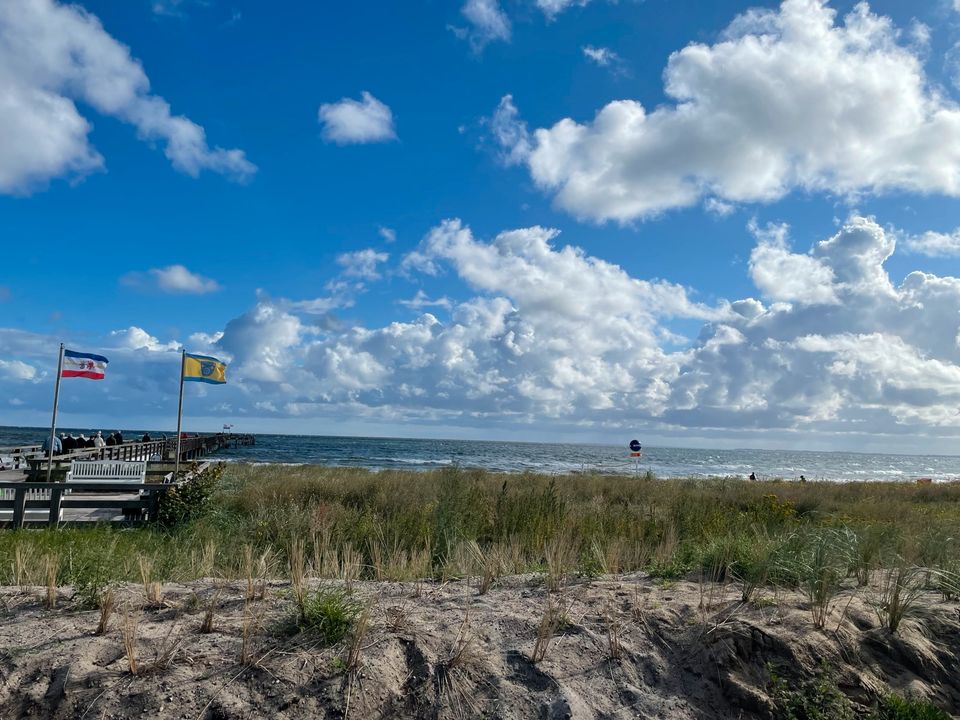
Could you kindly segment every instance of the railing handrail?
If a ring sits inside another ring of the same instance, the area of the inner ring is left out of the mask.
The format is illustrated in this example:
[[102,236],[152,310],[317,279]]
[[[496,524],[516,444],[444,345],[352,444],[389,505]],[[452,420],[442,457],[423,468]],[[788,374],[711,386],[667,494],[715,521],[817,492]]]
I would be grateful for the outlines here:
[[59,489],[74,492],[90,489],[117,491],[130,491],[144,489],[165,489],[170,488],[172,484],[160,483],[135,483],[100,481],[78,481],[67,484],[59,482],[28,482],[4,481],[0,484],[0,490],[11,489],[36,490]]

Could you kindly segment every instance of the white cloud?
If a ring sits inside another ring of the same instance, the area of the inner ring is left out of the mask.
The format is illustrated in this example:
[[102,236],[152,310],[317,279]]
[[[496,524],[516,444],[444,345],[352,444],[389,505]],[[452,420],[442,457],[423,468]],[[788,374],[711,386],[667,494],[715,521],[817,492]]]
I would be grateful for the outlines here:
[[932,231],[928,231],[919,235],[906,237],[905,248],[910,252],[935,257],[951,257],[960,256],[960,227],[949,233],[943,233]]
[[866,4],[860,4],[838,24],[835,11],[820,0],[785,0],[779,10],[754,10],[738,17],[715,45],[694,43],[671,55],[664,74],[666,93],[674,102],[649,110],[636,100],[618,100],[603,107],[592,121],[583,123],[568,118],[528,135],[521,133],[506,144],[507,155],[523,157],[536,184],[554,196],[558,206],[581,218],[625,222],[696,204],[707,198],[736,203],[773,201],[795,189],[828,192],[844,196],[899,190],[960,196],[960,109],[927,80],[917,49],[898,44],[898,30],[889,19],[872,13]]
[[[449,323],[425,313],[414,320],[372,328],[353,327],[322,334],[303,346],[304,356],[285,370],[305,373],[286,401],[302,416],[333,406],[385,417],[420,417],[424,412],[463,422],[542,423],[571,421],[617,425],[642,423],[714,433],[746,428],[818,431],[830,433],[916,433],[918,428],[936,428],[937,433],[960,434],[960,352],[956,343],[960,322],[960,280],[913,272],[896,288],[882,266],[894,248],[894,237],[869,218],[852,217],[836,234],[803,253],[790,250],[785,225],[754,229],[758,249],[752,254],[750,272],[769,305],[752,298],[709,306],[692,301],[684,287],[635,279],[616,266],[569,247],[555,247],[556,231],[535,227],[501,233],[489,243],[479,240],[457,220],[444,222],[425,237],[408,268],[450,269],[476,296],[450,306]],[[672,317],[705,321],[696,343],[672,349],[679,338],[668,329]],[[420,290],[409,307],[425,306],[429,298]]]
[[908,30],[908,36],[914,45],[919,49],[925,49],[930,43],[932,35],[932,31],[930,27],[917,19],[913,19]]
[[474,51],[479,52],[489,43],[496,40],[509,41],[511,37],[511,22],[500,6],[498,0],[466,0],[460,12],[471,25],[470,29],[451,28],[458,36],[469,41]]
[[306,333],[306,329],[298,318],[288,312],[262,300],[252,310],[228,322],[221,337],[217,342],[217,347],[227,352],[236,364],[236,369],[240,375],[254,381],[277,383],[290,378],[282,369],[298,356],[297,347]]
[[[783,268],[782,285],[769,308],[754,301],[730,321],[707,327],[672,385],[666,420],[677,423],[708,422],[715,426],[804,427],[855,433],[909,433],[922,426],[956,434],[960,421],[955,409],[960,397],[960,351],[958,347],[960,280],[912,272],[895,288],[882,265],[894,250],[894,237],[869,218],[853,217],[831,238],[816,244],[810,254],[793,254],[781,244],[773,261]],[[737,345],[713,345],[714,340],[735,331],[744,339]],[[770,239],[760,238],[758,248],[774,246]]]
[[[830,237],[795,250],[785,225],[751,226],[757,242],[748,267],[758,296],[706,305],[688,289],[666,281],[635,278],[618,266],[561,243],[558,231],[537,227],[510,230],[484,241],[458,220],[446,220],[424,236],[407,268],[429,267],[466,300],[432,299],[422,290],[402,305],[415,311],[411,317],[368,327],[337,322],[322,324],[298,302],[260,296],[255,306],[216,332],[195,333],[189,341],[230,362],[228,386],[192,400],[192,413],[216,415],[224,403],[252,417],[297,418],[297,427],[307,427],[312,417],[357,418],[400,424],[412,422],[481,427],[487,432],[578,426],[597,429],[649,429],[678,436],[775,438],[816,437],[855,447],[865,435],[890,438],[891,449],[946,448],[947,438],[960,438],[960,279],[913,271],[895,284],[883,266],[895,248],[895,235],[867,217],[852,216]],[[164,418],[176,393],[176,340],[157,338],[142,328],[129,328],[99,341],[86,337],[83,348],[107,347],[112,381],[102,390],[79,388],[88,406],[106,406],[113,413],[145,408]],[[8,357],[39,368],[54,358],[58,339],[0,328],[0,343]],[[0,370],[0,394],[22,398],[27,409],[47,408],[48,387],[11,380]],[[444,321],[424,310],[431,305],[446,308]]]
[[807,255],[795,254],[789,249],[786,241],[788,229],[785,225],[769,226],[761,231],[753,222],[750,228],[759,241],[751,254],[749,265],[752,281],[766,298],[778,301],[808,304],[835,304],[839,302],[835,288],[835,276],[829,265],[819,259]]
[[541,9],[548,18],[552,19],[558,14],[573,6],[586,6],[591,0],[535,0],[537,7]]
[[388,227],[382,226],[378,226],[378,233],[383,240],[388,243],[392,243],[396,241],[396,230]]
[[323,125],[322,134],[325,140],[340,144],[358,144],[382,142],[396,139],[392,110],[365,90],[360,101],[349,98],[342,98],[339,102],[321,105],[318,112],[319,122]]
[[0,359],[0,377],[10,380],[19,381],[37,381],[39,375],[35,367],[19,360],[6,360]]
[[343,269],[343,275],[347,277],[354,277],[369,280],[377,280],[380,276],[378,266],[388,261],[389,253],[379,252],[371,248],[337,255],[336,261]]
[[151,6],[151,10],[155,15],[177,17],[183,16],[180,7],[185,0],[154,0]]
[[418,311],[428,307],[441,307],[446,309],[450,309],[453,303],[450,299],[444,296],[431,301],[429,297],[422,289],[418,289],[414,297],[408,300],[399,300],[398,303],[405,307]]
[[489,125],[494,138],[502,150],[501,161],[508,165],[520,164],[526,161],[531,151],[531,146],[527,126],[519,117],[519,113],[512,100],[512,95],[504,95],[489,121]]
[[731,203],[724,202],[712,197],[709,197],[704,202],[704,207],[707,212],[719,217],[726,217],[732,214],[736,210],[736,206]]
[[588,45],[581,48],[585,57],[602,67],[607,67],[620,62],[620,58],[618,54],[606,47],[595,47]]
[[257,170],[240,149],[209,148],[203,128],[184,116],[174,115],[165,99],[150,92],[149,81],[140,63],[132,57],[128,48],[109,35],[96,17],[76,5],[62,5],[52,0],[11,0],[0,4],[0,193],[25,194],[43,186],[54,177],[78,178],[104,167],[104,159],[89,142],[90,122],[80,113],[75,102],[80,102],[100,113],[134,125],[141,140],[164,142],[166,156],[177,170],[195,177],[203,170],[211,170],[243,182]]
[[121,278],[122,284],[132,287],[147,289],[155,289],[165,293],[178,294],[205,294],[217,291],[221,289],[220,285],[214,280],[192,272],[183,265],[176,264],[167,267],[150,269],[146,273],[136,272],[128,273]]
[[115,347],[131,350],[145,350],[153,352],[166,352],[180,350],[180,344],[175,341],[163,343],[143,329],[136,326],[131,326],[125,329],[112,331],[109,336],[113,339]]

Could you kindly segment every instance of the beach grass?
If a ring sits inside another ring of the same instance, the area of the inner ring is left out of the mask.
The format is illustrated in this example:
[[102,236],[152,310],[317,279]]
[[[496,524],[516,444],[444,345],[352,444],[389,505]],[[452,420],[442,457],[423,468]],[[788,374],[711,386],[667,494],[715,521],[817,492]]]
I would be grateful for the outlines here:
[[56,584],[80,588],[86,597],[95,597],[112,582],[143,581],[146,567],[152,584],[213,576],[251,581],[252,557],[281,577],[292,562],[298,575],[356,580],[475,577],[482,592],[504,574],[541,573],[548,588],[560,587],[566,577],[643,570],[669,579],[695,571],[742,582],[747,598],[756,586],[777,585],[807,589],[814,607],[828,607],[840,581],[851,578],[863,585],[877,571],[905,566],[935,569],[948,592],[960,559],[960,482],[925,485],[883,482],[831,483],[776,481],[751,482],[733,478],[661,480],[648,476],[498,474],[456,467],[430,472],[230,464],[203,510],[170,527],[128,528],[105,526],[0,532],[0,584],[49,586],[50,558],[58,557]]

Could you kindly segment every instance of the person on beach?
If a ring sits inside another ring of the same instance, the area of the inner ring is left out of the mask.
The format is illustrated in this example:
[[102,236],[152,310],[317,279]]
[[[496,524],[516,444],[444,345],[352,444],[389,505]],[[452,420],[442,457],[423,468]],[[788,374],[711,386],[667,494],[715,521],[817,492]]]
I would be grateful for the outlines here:
[[751,472],[750,477],[749,475],[749,480],[754,481],[758,480],[754,472]]
[[806,481],[806,479],[804,475],[802,473],[799,478],[800,482],[805,483]]

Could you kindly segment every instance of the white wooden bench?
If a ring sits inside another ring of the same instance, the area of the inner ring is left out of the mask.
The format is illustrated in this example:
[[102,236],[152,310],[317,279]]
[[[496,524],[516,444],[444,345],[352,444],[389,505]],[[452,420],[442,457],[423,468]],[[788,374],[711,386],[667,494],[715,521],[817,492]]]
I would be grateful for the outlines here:
[[70,463],[70,468],[66,476],[66,482],[86,482],[128,484],[141,484],[145,482],[147,461],[89,460],[75,460]]
[[[147,461],[95,460],[72,460],[66,478],[66,483],[111,483],[121,487],[128,484],[139,485],[145,484]],[[124,514],[131,517],[139,515],[140,511],[132,512],[125,510]],[[137,494],[140,498],[145,494],[143,489],[138,489]],[[66,494],[72,494],[72,489],[66,488]]]

